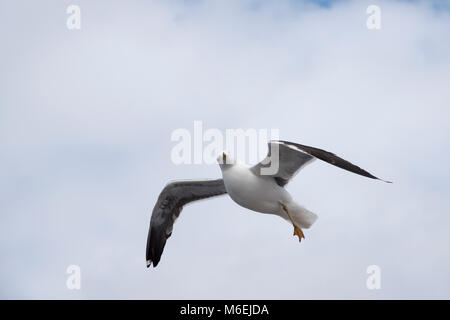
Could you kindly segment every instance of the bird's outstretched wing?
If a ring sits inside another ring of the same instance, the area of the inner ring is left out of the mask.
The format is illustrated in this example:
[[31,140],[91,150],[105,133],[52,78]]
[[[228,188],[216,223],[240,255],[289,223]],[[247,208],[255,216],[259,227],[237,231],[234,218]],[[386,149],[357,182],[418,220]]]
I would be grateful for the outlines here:
[[146,249],[146,254],[147,268],[153,263],[153,266],[156,267],[160,260],[167,238],[169,238],[172,232],[174,222],[178,217],[184,205],[190,202],[215,196],[225,194],[226,190],[222,178],[215,180],[191,180],[175,181],[167,184],[160,194],[154,208],[151,216]]
[[[370,178],[384,181],[384,180],[378,178],[370,173],[330,152],[317,148],[281,140],[279,141],[269,141],[269,151],[267,157],[259,163],[252,167],[251,169],[255,174],[272,176],[280,186],[284,186],[296,175],[299,170],[316,158],[351,172]],[[269,167],[274,165],[274,161],[277,172],[273,173],[266,171],[269,174],[265,174],[263,170],[267,170]],[[275,156],[278,151],[278,157]],[[278,159],[278,165],[275,164]],[[385,181],[385,182],[392,183],[389,181]]]

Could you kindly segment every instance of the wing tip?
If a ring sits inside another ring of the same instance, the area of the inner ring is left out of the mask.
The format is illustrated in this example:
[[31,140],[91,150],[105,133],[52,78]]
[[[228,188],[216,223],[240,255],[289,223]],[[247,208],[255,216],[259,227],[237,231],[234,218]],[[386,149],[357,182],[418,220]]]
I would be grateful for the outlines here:
[[[298,144],[283,140],[270,140],[269,143],[276,143],[283,144],[289,147],[292,146],[297,147],[297,148],[295,149],[299,149],[298,146],[297,146]],[[393,184],[393,182],[391,181],[386,180],[382,179],[379,178],[374,176],[369,173],[368,172],[369,176],[368,177],[374,178],[378,180],[382,181],[386,183]],[[305,152],[309,154],[309,153],[305,151],[300,149],[300,151]],[[360,169],[359,166],[358,168]]]
[[146,267],[149,268],[152,264],[154,269],[155,267],[156,269],[157,264],[158,266],[159,261],[157,262],[151,260],[147,260],[146,263]]

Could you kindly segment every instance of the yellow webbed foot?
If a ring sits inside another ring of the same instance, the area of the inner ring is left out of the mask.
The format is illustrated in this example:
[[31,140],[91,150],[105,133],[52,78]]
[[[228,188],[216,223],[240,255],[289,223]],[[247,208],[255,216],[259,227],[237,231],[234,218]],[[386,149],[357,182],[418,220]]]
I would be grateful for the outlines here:
[[280,202],[281,205],[284,211],[286,212],[294,227],[294,236],[297,235],[299,239],[299,241],[300,243],[302,238],[304,239],[305,237],[303,232],[300,227],[297,226],[288,210],[287,206],[284,204]]
[[301,242],[301,239],[305,237],[303,232],[298,226],[294,225],[294,234],[292,235],[296,236],[297,235],[299,239],[299,242]]

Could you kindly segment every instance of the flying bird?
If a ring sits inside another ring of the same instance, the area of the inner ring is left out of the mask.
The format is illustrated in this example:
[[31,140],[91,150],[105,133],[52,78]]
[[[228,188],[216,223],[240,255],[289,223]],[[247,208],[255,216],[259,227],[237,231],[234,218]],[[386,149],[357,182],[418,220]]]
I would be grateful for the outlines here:
[[317,148],[286,141],[276,140],[268,143],[269,151],[265,159],[251,167],[233,159],[228,153],[222,152],[217,158],[222,174],[222,179],[208,180],[202,180],[174,181],[167,184],[160,194],[152,212],[146,247],[146,265],[156,267],[160,260],[166,241],[171,235],[175,221],[186,204],[198,200],[228,194],[238,205],[257,212],[277,215],[289,221],[294,226],[294,236],[298,236],[300,242],[305,237],[302,229],[307,229],[316,221],[317,215],[298,204],[284,187],[297,173],[301,169],[315,160],[319,159],[346,170],[370,178],[392,183],[381,179],[330,152]]

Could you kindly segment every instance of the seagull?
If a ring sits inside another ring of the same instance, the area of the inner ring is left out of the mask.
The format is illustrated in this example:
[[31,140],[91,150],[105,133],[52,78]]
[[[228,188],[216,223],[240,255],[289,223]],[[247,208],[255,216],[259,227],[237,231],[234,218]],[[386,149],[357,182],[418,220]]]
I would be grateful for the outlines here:
[[146,249],[146,265],[156,267],[160,260],[167,239],[171,236],[174,223],[185,205],[191,202],[227,194],[238,204],[243,207],[261,213],[277,215],[291,223],[294,228],[294,236],[298,236],[300,242],[304,237],[303,229],[309,228],[317,219],[317,215],[295,202],[284,186],[296,175],[298,171],[315,160],[319,159],[346,170],[369,178],[392,183],[378,178],[370,173],[330,152],[317,148],[281,140],[273,140],[268,143],[269,151],[265,159],[254,166],[250,167],[236,160],[226,152],[222,152],[217,158],[222,174],[222,179],[209,180],[181,180],[168,183],[161,192],[155,205],[151,216]]

